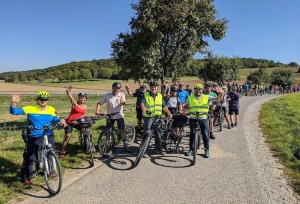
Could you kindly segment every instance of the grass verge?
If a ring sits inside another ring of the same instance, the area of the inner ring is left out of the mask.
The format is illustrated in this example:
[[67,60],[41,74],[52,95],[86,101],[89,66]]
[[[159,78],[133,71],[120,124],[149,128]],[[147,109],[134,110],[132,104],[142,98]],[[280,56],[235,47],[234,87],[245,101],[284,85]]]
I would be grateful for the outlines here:
[[262,105],[260,112],[262,129],[270,145],[271,150],[273,151],[274,155],[278,157],[280,161],[286,168],[286,172],[289,179],[296,193],[299,194],[300,192],[300,109],[298,106],[300,95],[300,93],[294,93],[286,96],[274,99]]

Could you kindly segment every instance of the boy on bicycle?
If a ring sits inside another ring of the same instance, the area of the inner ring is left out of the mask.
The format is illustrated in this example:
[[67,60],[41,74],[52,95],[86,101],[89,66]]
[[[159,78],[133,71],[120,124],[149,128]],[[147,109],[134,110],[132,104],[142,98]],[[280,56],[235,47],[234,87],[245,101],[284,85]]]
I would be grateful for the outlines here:
[[[21,108],[16,108],[16,103],[21,100],[19,93],[12,93],[12,100],[10,106],[10,113],[14,115],[27,115],[30,125],[40,129],[47,125],[51,128],[53,123],[59,123],[59,122],[65,126],[67,125],[64,119],[60,119],[56,114],[56,110],[51,106],[47,105],[50,98],[50,94],[45,91],[39,91],[36,95],[36,104],[32,105],[25,106]],[[26,146],[23,155],[23,162],[21,168],[21,181],[24,186],[29,186],[30,173],[32,172],[32,167],[37,158],[38,152],[39,148],[42,146],[44,133],[43,130],[31,130],[29,133],[29,137],[26,143]],[[52,144],[53,150],[55,150],[54,139],[54,135],[52,129],[47,132],[49,144]]]

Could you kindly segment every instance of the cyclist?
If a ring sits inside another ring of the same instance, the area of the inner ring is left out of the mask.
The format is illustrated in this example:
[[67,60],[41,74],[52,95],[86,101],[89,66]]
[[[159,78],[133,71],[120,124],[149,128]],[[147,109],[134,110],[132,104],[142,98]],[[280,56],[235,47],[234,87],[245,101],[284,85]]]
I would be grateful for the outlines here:
[[[150,92],[148,92],[144,94],[144,98],[141,102],[141,107],[144,117],[144,138],[147,133],[149,133],[151,126],[155,118],[154,116],[161,115],[163,110],[167,113],[169,118],[172,118],[172,115],[168,109],[163,101],[163,99],[162,94],[158,93],[158,84],[155,80],[154,82],[150,82]],[[164,155],[167,154],[163,151],[162,151],[160,135],[155,135],[156,153],[159,154]],[[143,156],[144,158],[148,158],[149,157],[146,151]],[[146,112],[151,112],[154,114],[152,115],[146,114],[148,113]]]
[[185,90],[184,89],[184,84],[183,82],[179,82],[178,84],[177,97],[179,98],[182,105],[184,104],[186,100],[189,96],[189,92]]
[[263,83],[260,83],[258,86],[258,87],[260,94],[264,94],[264,88]]
[[[218,82],[220,83],[214,83],[214,92],[221,98],[219,98],[220,100],[219,100],[214,103],[216,106],[216,107],[214,111],[214,115],[213,124],[215,125],[216,122],[218,118],[219,112],[219,108],[220,110],[222,105],[221,100],[222,98],[225,92],[224,91],[222,88],[222,82]],[[210,137],[211,139],[215,139],[215,137],[211,132]]]
[[179,112],[179,110],[182,110],[182,106],[178,97],[177,96],[177,91],[178,91],[176,87],[171,87],[170,90],[170,95],[169,95],[164,99],[167,107],[172,114]]
[[[235,86],[233,86],[230,93],[228,95],[230,99],[228,99],[229,101],[229,111],[231,126],[232,128],[235,125],[236,127],[238,122],[239,108],[240,108],[239,103],[239,99],[242,98],[241,94],[237,93],[237,87]],[[235,115],[235,124],[233,126],[233,123],[233,112]]]
[[224,117],[228,125],[228,129],[231,129],[229,118],[227,112],[227,101],[231,100],[230,99],[227,92],[227,86],[224,86],[222,87],[225,93],[222,98],[222,108],[224,112]]
[[[51,128],[53,123],[57,123],[59,122],[65,126],[67,125],[64,119],[60,119],[56,114],[56,111],[54,107],[47,105],[50,98],[50,94],[45,91],[38,91],[36,95],[36,104],[32,105],[25,106],[21,108],[16,108],[16,103],[21,100],[19,93],[12,93],[12,100],[10,106],[10,113],[14,115],[27,115],[28,119],[30,125],[39,128],[43,128],[46,124]],[[36,155],[38,155],[38,149],[42,146],[43,142],[43,137],[44,133],[43,130],[30,130],[29,135],[23,155],[23,162],[21,168],[21,181],[24,186],[29,186],[30,173],[32,172],[32,168],[33,164],[36,160]],[[49,144],[52,144],[53,149],[55,150],[54,139],[54,135],[52,129],[47,132]]]
[[[187,100],[185,104],[185,108],[188,109],[190,113],[200,112],[204,112],[208,113],[209,109],[209,95],[203,94],[203,85],[201,84],[195,84],[194,87],[194,94],[190,96]],[[209,121],[208,123],[207,115],[200,115],[199,118],[199,122],[204,143],[205,153],[206,158],[210,158],[209,147],[209,133],[208,135],[209,127]],[[194,126],[196,121],[196,117],[193,113],[190,116],[190,144],[189,142],[190,150],[186,153],[188,154],[185,155],[190,156],[195,153],[193,150],[193,146],[194,134],[193,136]]]
[[214,92],[212,92],[212,85],[211,83],[207,83],[205,86],[205,91],[204,89],[203,94],[209,95],[210,98],[209,103],[209,112],[208,112],[210,117],[209,118],[209,135],[211,139],[215,139],[215,136],[213,134],[213,129],[214,129],[213,125],[213,121],[214,117],[213,117],[216,106],[216,103],[213,102],[212,99],[217,98],[217,94]]
[[[79,130],[81,129],[76,122],[71,122],[74,121],[76,119],[84,117],[84,116],[86,113],[87,109],[87,105],[85,104],[87,99],[87,94],[84,92],[80,92],[78,95],[78,99],[77,101],[75,100],[70,92],[71,92],[72,86],[68,86],[70,87],[67,87],[66,92],[69,98],[72,105],[70,114],[69,115],[66,120],[66,121],[68,125],[69,126],[65,127],[65,136],[64,140],[62,144],[62,150],[60,156],[62,158],[66,156],[66,151],[68,143],[72,134],[73,127],[74,127]],[[95,151],[95,148],[92,149]]]
[[138,125],[137,130],[137,134],[141,134],[142,124],[143,115],[142,117],[142,111],[140,107],[140,103],[143,98],[144,98],[144,94],[148,91],[146,85],[141,85],[139,90],[135,90],[137,91],[134,93],[131,92],[129,86],[125,86],[125,87],[127,91],[128,95],[135,97],[137,97],[136,106],[136,117],[138,121],[137,120]]
[[193,90],[191,89],[189,84],[187,84],[186,87],[186,89],[185,89],[189,94],[190,96],[193,92]]
[[111,124],[109,125],[113,126],[115,122],[116,121],[117,121],[118,129],[120,130],[121,138],[123,142],[124,150],[129,153],[131,152],[130,148],[128,146],[126,137],[125,126],[123,107],[126,103],[125,96],[125,94],[120,92],[121,86],[122,85],[118,82],[114,82],[112,85],[112,92],[106,94],[101,98],[97,104],[95,114],[98,115],[100,114],[100,110],[102,105],[106,103],[107,114],[111,114],[116,112],[120,112],[112,117]]

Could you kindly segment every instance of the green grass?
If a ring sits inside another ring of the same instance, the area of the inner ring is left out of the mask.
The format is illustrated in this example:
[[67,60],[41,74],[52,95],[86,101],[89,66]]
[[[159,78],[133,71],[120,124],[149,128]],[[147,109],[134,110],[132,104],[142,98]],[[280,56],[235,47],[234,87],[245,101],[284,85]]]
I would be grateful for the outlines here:
[[[24,143],[21,137],[21,130],[17,128],[26,124],[26,116],[18,116],[18,120],[12,121],[9,117],[0,119],[0,166],[0,204],[8,202],[11,199],[16,197],[25,191],[20,182],[20,168],[22,161],[22,156],[24,148]],[[83,164],[87,164],[90,156],[82,152],[80,145],[76,142],[78,138],[77,130],[74,130],[68,146],[68,155],[60,161],[64,172],[68,169],[79,167]],[[68,116],[71,106],[69,100],[67,100],[67,96],[53,96],[49,102],[49,105],[55,107],[59,116],[65,118]],[[123,109],[126,109],[125,118],[126,122],[131,122],[135,125],[136,124],[135,109],[135,102],[136,98],[130,97],[126,97],[127,103]],[[93,125],[92,130],[94,144],[97,145],[98,136],[105,126],[105,119],[100,119]],[[55,142],[57,153],[59,154],[61,149],[63,138],[64,140],[64,129],[55,130]],[[87,102],[88,108],[87,115],[94,115],[96,105],[100,97],[89,97]],[[0,113],[1,115],[9,113],[9,106],[11,97],[2,96],[0,98],[5,105],[0,105]],[[38,185],[40,184],[44,185],[44,181],[42,175],[31,180],[33,188],[33,190],[42,190]],[[20,107],[30,104],[35,103],[34,97],[28,96],[24,96],[17,106]],[[106,113],[106,107],[104,104],[101,108],[101,113]],[[94,156],[100,157],[98,151]]]
[[261,124],[263,131],[266,136],[274,155],[278,157],[282,164],[287,168],[286,172],[292,185],[297,193],[300,194],[300,112],[299,103],[300,93],[294,93],[289,95],[272,100],[267,103],[263,105],[260,111],[261,119]]

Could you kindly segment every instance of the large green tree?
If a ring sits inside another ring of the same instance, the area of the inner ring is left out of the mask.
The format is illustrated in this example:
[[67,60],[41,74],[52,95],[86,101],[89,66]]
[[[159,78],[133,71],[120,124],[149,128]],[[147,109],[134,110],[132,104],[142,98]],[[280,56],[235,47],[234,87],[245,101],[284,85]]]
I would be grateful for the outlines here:
[[136,13],[129,23],[132,31],[119,33],[117,38],[111,43],[112,51],[112,55],[121,68],[120,75],[122,79],[127,79],[132,78],[137,81],[143,79],[148,80],[158,79],[163,83],[169,78],[175,79],[179,77],[181,68],[188,65],[188,64],[197,52],[203,53],[208,44],[207,40],[209,36],[215,40],[220,41],[225,35],[228,20],[224,18],[217,19],[218,13],[213,4],[213,0],[140,0],[135,3],[131,4]]
[[295,83],[295,79],[293,73],[294,72],[290,70],[278,69],[279,70],[274,70],[271,75],[271,77],[272,83],[283,86],[284,87],[288,85],[291,85]]
[[267,71],[266,68],[260,68],[257,70],[252,72],[251,71],[249,76],[247,76],[247,81],[253,84],[263,83],[267,83],[270,82],[270,75]]

